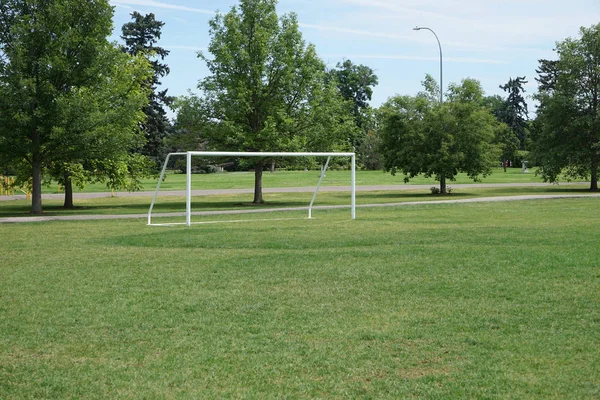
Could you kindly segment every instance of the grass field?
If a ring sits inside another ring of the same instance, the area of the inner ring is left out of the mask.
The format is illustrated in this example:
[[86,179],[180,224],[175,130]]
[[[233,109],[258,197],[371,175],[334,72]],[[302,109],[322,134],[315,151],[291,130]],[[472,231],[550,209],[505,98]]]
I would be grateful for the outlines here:
[[[232,173],[198,174],[193,175],[193,189],[227,189],[252,188],[254,183],[254,172],[234,172]],[[292,187],[315,186],[319,179],[319,171],[278,171],[274,173],[265,172],[263,175],[264,187]],[[525,183],[542,182],[541,178],[535,175],[534,170],[524,174],[517,168],[509,168],[506,173],[500,168],[496,168],[491,175],[483,179],[483,183]],[[393,176],[389,173],[385,173],[381,171],[357,171],[357,185],[387,185],[404,184],[402,174]],[[332,186],[350,186],[350,171],[328,171],[322,184]],[[185,174],[168,174],[166,179],[161,185],[161,190],[185,190]],[[85,187],[82,192],[107,192],[106,184],[90,184]],[[409,184],[423,184],[440,185],[432,178],[426,178],[419,176],[410,181]],[[142,182],[144,190],[155,191],[157,179],[146,179]],[[458,174],[456,183],[462,183],[466,184],[474,182],[464,174]],[[43,193],[57,193],[59,188],[56,184],[43,187]]]
[[600,240],[600,202],[597,198],[421,206],[360,210],[360,218],[350,222],[346,210],[320,211],[316,220],[301,219],[303,213],[274,214],[268,217],[300,219],[170,227],[146,227],[141,220],[0,224],[0,398],[253,398],[397,399],[402,398],[600,398],[600,272],[596,248]]
[[[512,187],[462,188],[454,190],[451,196],[432,196],[428,189],[386,191],[374,191],[358,192],[356,199],[358,205],[443,200],[524,195],[578,195],[590,193],[586,186],[575,184],[564,184],[539,187]],[[71,215],[142,214],[147,213],[152,199],[151,196],[129,197],[118,195],[114,197],[88,198],[75,198],[75,209],[63,209],[63,199],[47,199],[43,201],[44,214],[50,216]],[[312,197],[313,192],[301,192],[299,193],[264,193],[266,203],[262,206],[251,206],[252,193],[224,195],[192,196],[192,211],[243,210],[266,208],[307,207]],[[185,212],[185,196],[159,196],[152,213]],[[12,200],[10,201],[0,201],[0,217],[28,216],[31,209],[31,201],[23,200]],[[350,192],[320,192],[314,205],[331,205],[350,206]]]

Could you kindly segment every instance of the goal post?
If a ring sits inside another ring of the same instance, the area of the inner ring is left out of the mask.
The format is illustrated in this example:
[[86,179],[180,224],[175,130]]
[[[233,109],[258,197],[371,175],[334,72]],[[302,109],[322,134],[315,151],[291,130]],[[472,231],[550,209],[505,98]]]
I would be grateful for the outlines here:
[[319,180],[308,209],[308,218],[312,218],[312,207],[324,176],[331,157],[349,157],[351,160],[351,219],[356,219],[356,160],[355,153],[351,152],[231,152],[209,151],[190,151],[186,152],[181,152],[169,153],[166,157],[148,213],[148,225],[158,225],[152,224],[151,217],[153,208],[157,198],[161,183],[164,177],[170,156],[186,156],[186,209],[185,213],[186,221],[186,227],[191,225],[192,167],[192,156],[215,157],[262,157],[266,158],[271,157],[327,157],[327,161],[321,173]]

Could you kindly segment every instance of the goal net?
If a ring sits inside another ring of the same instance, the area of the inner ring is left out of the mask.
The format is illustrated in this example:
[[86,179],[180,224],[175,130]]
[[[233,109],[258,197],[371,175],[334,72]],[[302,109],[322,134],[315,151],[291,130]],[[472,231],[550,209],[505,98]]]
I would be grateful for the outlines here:
[[177,223],[165,224],[152,224],[152,211],[158,195],[167,167],[170,156],[185,156],[186,160],[186,198],[185,225],[190,226],[192,213],[191,203],[192,191],[192,157],[235,157],[239,158],[246,157],[261,157],[265,158],[282,157],[326,157],[327,159],[324,167],[321,172],[320,177],[308,208],[308,218],[312,218],[312,208],[317,194],[330,161],[331,157],[349,157],[351,161],[351,202],[350,206],[351,210],[351,219],[355,219],[356,197],[356,172],[355,153],[343,152],[227,152],[205,151],[191,151],[187,152],[181,152],[169,153],[166,157],[148,213],[148,225],[174,225]]

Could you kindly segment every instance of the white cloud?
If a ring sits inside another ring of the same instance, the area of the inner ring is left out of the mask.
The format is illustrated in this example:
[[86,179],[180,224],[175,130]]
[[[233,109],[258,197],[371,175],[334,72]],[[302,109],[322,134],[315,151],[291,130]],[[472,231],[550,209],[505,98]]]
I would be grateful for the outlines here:
[[[421,44],[425,44],[435,40],[433,36],[428,36],[421,33],[415,33],[411,35],[401,35],[393,33],[378,31],[345,28],[336,26],[330,26],[301,23],[298,25],[303,28],[334,32],[359,36],[376,37],[399,40],[405,42],[409,42]],[[481,44],[465,42],[448,41],[441,38],[442,48],[451,47],[462,50],[468,50],[488,52],[506,51],[515,52],[523,52],[542,51],[543,49],[532,47],[498,46],[489,44]]]
[[115,7],[120,8],[131,10],[134,10],[134,8],[128,5],[126,5],[117,3],[113,5],[115,5]]
[[184,50],[197,52],[200,51],[204,51],[208,50],[204,47],[191,46],[179,45],[166,45],[162,46],[162,47],[173,50]]
[[185,11],[206,14],[214,15],[215,11],[210,10],[190,7],[164,3],[152,0],[111,0],[112,3],[117,6],[130,6],[132,5],[158,8]]
[[[439,62],[439,57],[403,56],[405,55],[349,55],[331,54],[327,54],[323,57],[336,58],[359,59],[386,59],[403,60],[426,61],[434,61]],[[461,57],[445,57],[442,62],[465,63],[490,64],[508,64],[508,62],[503,60],[485,59]]]
[[600,18],[600,8],[597,0],[574,0],[567,2],[560,0],[549,0],[542,2],[538,0],[370,0],[330,0],[346,12],[343,19],[339,16],[331,24],[339,25],[358,26],[362,29],[369,30],[375,29],[380,32],[395,33],[407,31],[416,25],[427,26],[435,30],[443,45],[480,50],[491,48],[498,50],[509,47],[517,47],[521,48],[538,47],[543,43],[553,42],[576,34],[581,25],[588,26],[597,22]]
[[365,30],[360,30],[340,27],[332,26],[317,25],[311,24],[299,23],[299,26],[305,28],[342,33],[346,33],[367,36],[382,37],[396,39],[407,40],[411,40],[410,36],[404,35],[399,35],[390,33],[369,31]]

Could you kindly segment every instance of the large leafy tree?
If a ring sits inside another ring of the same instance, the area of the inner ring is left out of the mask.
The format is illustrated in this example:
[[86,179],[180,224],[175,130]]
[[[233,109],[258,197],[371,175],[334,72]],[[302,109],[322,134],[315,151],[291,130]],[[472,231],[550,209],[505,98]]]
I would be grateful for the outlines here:
[[164,22],[156,20],[154,13],[143,15],[135,11],[131,15],[133,21],[123,24],[121,37],[125,42],[124,50],[131,55],[144,55],[150,60],[154,73],[147,83],[151,91],[148,104],[144,109],[146,118],[141,127],[146,139],[146,143],[142,149],[142,153],[158,161],[164,159],[166,146],[165,140],[170,131],[171,126],[164,107],[172,106],[173,98],[167,95],[168,89],[159,90],[160,79],[169,74],[170,70],[167,64],[162,62],[169,54],[168,50],[156,45],[161,36],[161,32]]
[[148,101],[148,90],[146,83],[151,75],[151,68],[144,57],[131,57],[113,45],[107,43],[100,53],[96,64],[97,78],[87,84],[57,99],[59,118],[54,129],[62,138],[62,144],[53,154],[53,161],[48,168],[48,173],[64,187],[66,208],[73,207],[73,183],[81,188],[88,182],[105,181],[110,189],[139,190],[140,178],[147,175],[152,169],[148,158],[133,151],[144,145],[145,139],[138,124],[146,118],[142,110]]
[[435,177],[440,183],[440,193],[447,194],[447,181],[453,181],[459,172],[463,172],[475,180],[490,173],[496,157],[492,145],[495,131],[500,125],[487,108],[482,105],[483,93],[479,82],[471,79],[464,79],[460,85],[450,85],[445,103],[441,104],[433,99],[432,90],[426,91],[416,96],[399,96],[391,99],[380,108],[383,115],[382,134],[385,168],[394,174],[398,171],[403,172],[405,182],[420,174],[430,177]]
[[568,178],[591,178],[590,190],[598,191],[598,173],[600,158],[600,23],[589,28],[581,27],[579,38],[568,38],[556,44],[558,60],[554,61],[540,60],[539,91],[537,97],[539,104],[533,148],[536,161],[540,164],[540,173],[545,181],[555,182],[562,173]]
[[106,0],[3,0],[0,5],[0,162],[7,164],[27,162],[32,180],[32,213],[38,214],[42,212],[41,186],[43,170],[55,161],[54,155],[63,147],[65,136],[71,133],[60,128],[61,108],[62,98],[87,85],[98,76],[94,67],[112,29],[112,8]]
[[[212,148],[222,150],[253,151],[268,151],[327,150],[343,140],[355,126],[352,120],[348,104],[339,96],[333,83],[327,83],[324,64],[317,56],[314,46],[306,45],[298,28],[297,16],[293,13],[277,17],[275,0],[241,0],[238,6],[234,6],[227,14],[218,14],[210,23],[211,40],[208,49],[212,56],[199,52],[199,57],[206,62],[211,75],[199,82],[201,96],[194,99],[195,106],[201,111],[199,123]],[[254,203],[262,203],[262,171],[268,160],[255,160],[255,178]]]
[[360,146],[362,139],[369,129],[370,114],[369,111],[370,107],[369,102],[371,100],[373,92],[373,87],[378,84],[378,77],[369,66],[353,64],[351,60],[345,60],[341,63],[339,63],[329,73],[334,80],[339,91],[343,98],[352,102],[352,112],[356,124],[360,129],[361,135],[350,139],[352,145],[356,148]]
[[519,146],[521,150],[525,150],[526,146],[528,127],[528,108],[524,96],[524,84],[528,83],[524,77],[518,77],[514,79],[512,78],[504,85],[498,86],[508,93],[504,108],[499,116],[500,120],[506,123],[511,130],[512,130],[519,140]]

